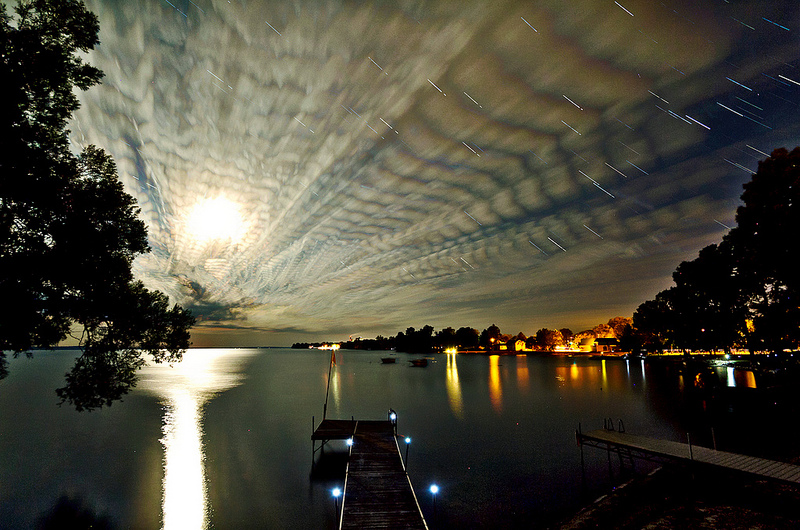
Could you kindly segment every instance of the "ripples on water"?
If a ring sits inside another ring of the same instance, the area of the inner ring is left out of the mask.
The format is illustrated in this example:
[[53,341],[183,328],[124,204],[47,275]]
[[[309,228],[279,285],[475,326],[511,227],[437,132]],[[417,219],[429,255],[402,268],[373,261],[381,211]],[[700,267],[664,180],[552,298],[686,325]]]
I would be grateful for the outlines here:
[[[97,412],[80,414],[56,405],[53,390],[73,358],[64,352],[38,353],[33,361],[13,360],[10,377],[0,385],[0,517],[7,528],[28,528],[63,495],[123,527],[181,529],[218,527],[323,528],[335,526],[330,489],[342,485],[341,477],[310,480],[312,415],[320,419],[327,381],[329,353],[303,350],[210,349],[189,351],[180,365],[148,366],[141,371],[139,386],[124,401]],[[654,368],[640,361],[602,361],[562,358],[435,355],[427,368],[409,368],[407,360],[418,357],[397,353],[398,364],[384,365],[379,359],[385,352],[339,352],[331,377],[328,418],[382,419],[390,407],[399,412],[398,431],[413,438],[409,451],[409,472],[426,518],[433,517],[429,484],[438,483],[436,527],[535,527],[555,514],[575,507],[582,499],[580,460],[574,441],[574,430],[581,422],[585,429],[598,428],[605,417],[622,418],[630,432],[678,440],[691,428],[707,429],[686,398],[684,374]],[[605,455],[587,451],[587,483],[596,491],[609,482]],[[721,366],[715,372],[722,386],[746,389],[755,385],[754,374]]]

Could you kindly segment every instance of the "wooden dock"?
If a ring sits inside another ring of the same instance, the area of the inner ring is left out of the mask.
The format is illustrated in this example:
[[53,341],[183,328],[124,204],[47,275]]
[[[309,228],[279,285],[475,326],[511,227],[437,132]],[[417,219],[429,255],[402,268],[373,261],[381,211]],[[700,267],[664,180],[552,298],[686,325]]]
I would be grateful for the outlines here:
[[370,529],[383,528],[428,529],[400,454],[395,431],[395,425],[392,421],[324,420],[312,435],[312,440],[353,439],[346,474],[339,525],[339,529]]
[[800,466],[734,453],[719,451],[705,447],[635,435],[606,429],[600,429],[586,433],[576,432],[577,440],[580,445],[602,448],[623,455],[657,461],[678,461],[686,463],[696,463],[756,475],[760,477],[800,485]]

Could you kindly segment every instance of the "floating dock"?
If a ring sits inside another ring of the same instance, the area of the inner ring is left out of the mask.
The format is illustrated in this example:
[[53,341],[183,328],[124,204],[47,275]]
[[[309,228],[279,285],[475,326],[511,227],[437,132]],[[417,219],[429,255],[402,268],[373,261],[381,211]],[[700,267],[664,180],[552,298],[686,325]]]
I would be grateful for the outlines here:
[[794,484],[800,484],[800,466],[756,457],[722,451],[694,445],[634,435],[609,429],[598,429],[586,433],[576,432],[578,444],[604,449],[610,452],[615,452],[622,456],[638,458],[657,462],[676,461],[687,463],[696,463],[754,475],[764,478]]
[[383,528],[428,529],[401,457],[396,434],[396,425],[393,421],[333,420],[324,419],[312,434],[312,444],[321,441],[323,445],[330,440],[352,439],[347,467],[339,524],[339,529],[368,529]]

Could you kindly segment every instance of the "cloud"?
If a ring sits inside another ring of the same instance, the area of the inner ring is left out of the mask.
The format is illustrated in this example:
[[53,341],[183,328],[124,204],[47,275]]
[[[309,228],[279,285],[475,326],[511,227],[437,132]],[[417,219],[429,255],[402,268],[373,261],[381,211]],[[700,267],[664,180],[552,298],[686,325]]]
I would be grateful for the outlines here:
[[[151,0],[143,2],[89,2],[101,21],[101,43],[90,59],[107,74],[102,86],[83,94],[71,137],[77,146],[93,142],[113,154],[127,189],[137,198],[149,227],[152,253],[136,261],[136,275],[198,313],[206,340],[214,333],[287,338],[360,329],[388,335],[409,325],[476,326],[492,320],[531,332],[557,317],[568,327],[597,317],[600,308],[627,314],[667,281],[674,266],[725,232],[717,221],[731,223],[741,183],[750,177],[733,163],[755,170],[758,153],[798,140],[797,87],[777,76],[796,77],[797,21],[786,2],[703,5],[681,1],[668,7],[641,1],[611,2],[436,2],[384,5],[332,2],[191,3],[183,10]],[[191,233],[187,220],[198,203],[221,198],[235,205],[247,232],[240,238],[205,240]],[[794,29],[788,33],[761,20],[761,14]]]

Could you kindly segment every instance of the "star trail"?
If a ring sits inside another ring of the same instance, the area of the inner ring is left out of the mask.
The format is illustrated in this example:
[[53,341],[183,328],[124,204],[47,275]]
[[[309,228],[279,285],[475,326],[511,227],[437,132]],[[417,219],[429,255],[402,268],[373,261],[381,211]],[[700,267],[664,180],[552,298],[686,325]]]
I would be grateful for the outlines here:
[[617,315],[630,316],[637,305],[669,285],[673,269],[732,227],[741,187],[767,152],[800,144],[800,72],[798,66],[800,7],[794,2],[665,1],[489,2],[410,1],[385,2],[146,0],[140,2],[90,1],[86,5],[100,17],[100,43],[88,59],[106,73],[102,85],[85,93],[71,128],[74,148],[96,143],[114,157],[127,190],[137,198],[149,228],[151,252],[134,263],[137,276],[193,311],[200,321],[193,334],[195,345],[284,345],[301,340],[390,335],[408,326],[500,326],[505,333],[532,333],[542,327],[588,328]]

